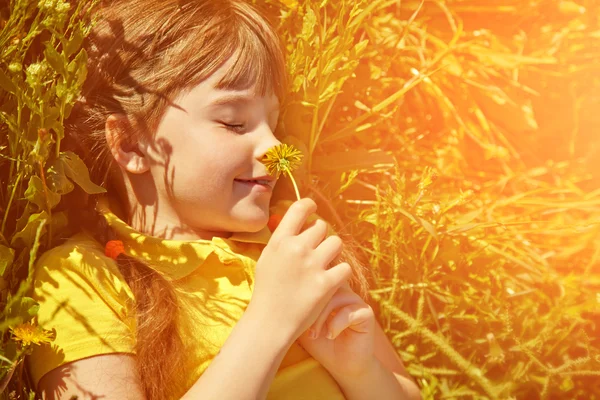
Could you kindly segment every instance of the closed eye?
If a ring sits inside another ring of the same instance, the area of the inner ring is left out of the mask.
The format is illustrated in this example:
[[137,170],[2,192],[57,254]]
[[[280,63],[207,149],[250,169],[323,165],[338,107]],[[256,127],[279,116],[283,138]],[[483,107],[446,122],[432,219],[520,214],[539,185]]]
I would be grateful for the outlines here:
[[226,129],[236,132],[240,132],[244,130],[245,129],[245,125],[243,124],[227,124],[223,122],[220,123],[226,127]]

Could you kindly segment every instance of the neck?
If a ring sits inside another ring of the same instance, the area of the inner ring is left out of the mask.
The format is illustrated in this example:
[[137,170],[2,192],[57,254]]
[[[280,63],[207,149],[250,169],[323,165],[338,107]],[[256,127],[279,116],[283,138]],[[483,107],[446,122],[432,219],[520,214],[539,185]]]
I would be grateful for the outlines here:
[[133,204],[128,211],[128,222],[132,228],[142,233],[153,236],[171,240],[199,240],[197,239],[210,240],[215,236],[227,238],[233,234],[229,232],[221,232],[205,230],[201,230],[183,223],[181,221],[170,207],[165,206],[159,200],[155,204],[149,205],[142,205],[138,202]]

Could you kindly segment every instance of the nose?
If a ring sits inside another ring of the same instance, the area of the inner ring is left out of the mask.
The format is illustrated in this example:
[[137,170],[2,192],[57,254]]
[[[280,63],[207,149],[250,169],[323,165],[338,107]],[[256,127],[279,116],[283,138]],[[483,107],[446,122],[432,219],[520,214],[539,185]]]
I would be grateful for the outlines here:
[[259,160],[266,154],[269,149],[282,143],[281,141],[276,138],[273,131],[267,123],[261,124],[260,131],[258,137],[258,144],[255,149],[255,158]]

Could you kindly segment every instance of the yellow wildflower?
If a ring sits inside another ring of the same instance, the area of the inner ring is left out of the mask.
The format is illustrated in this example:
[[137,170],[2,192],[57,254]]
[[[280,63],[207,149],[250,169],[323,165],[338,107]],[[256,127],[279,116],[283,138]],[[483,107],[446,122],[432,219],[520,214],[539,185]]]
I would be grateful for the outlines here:
[[294,186],[298,200],[300,199],[299,191],[295,181],[291,173],[292,170],[298,167],[301,163],[302,153],[292,145],[284,144],[280,144],[269,149],[263,157],[261,161],[267,168],[270,175],[275,175],[278,179],[280,172],[290,177]]
[[430,167],[426,167],[423,173],[420,181],[418,185],[418,187],[420,191],[424,191],[426,189],[433,183],[437,180],[438,176],[437,175]]
[[14,340],[22,343],[23,346],[29,346],[30,344],[34,344],[38,345],[42,343],[48,343],[54,340],[54,333],[51,331],[40,328],[40,327],[29,322],[20,324],[13,328],[13,327],[10,328]]

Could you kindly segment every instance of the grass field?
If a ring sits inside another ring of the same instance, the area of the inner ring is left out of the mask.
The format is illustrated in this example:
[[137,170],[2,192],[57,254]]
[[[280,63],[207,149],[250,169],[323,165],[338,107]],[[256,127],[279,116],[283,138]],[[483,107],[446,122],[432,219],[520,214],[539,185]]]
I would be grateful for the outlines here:
[[[374,273],[375,284],[371,291],[378,317],[427,399],[600,399],[600,39],[600,2],[596,0],[518,0],[344,1],[268,1],[286,45],[290,90],[278,126],[281,137],[303,151],[306,160],[295,174],[302,194],[317,199],[321,215],[357,240]],[[90,20],[72,20],[62,0],[35,2],[15,0],[10,8],[0,2],[0,219],[0,291],[3,374],[28,351],[12,340],[8,327],[32,319],[36,306],[25,296],[32,279],[27,277],[38,252],[52,246],[53,236],[65,225],[64,214],[53,211],[73,182],[88,192],[96,189],[86,179],[85,167],[61,151],[62,122],[68,115],[85,76],[85,53],[79,50]],[[20,366],[8,387],[18,393],[28,388]],[[274,197],[294,199],[293,187],[283,179]]]

